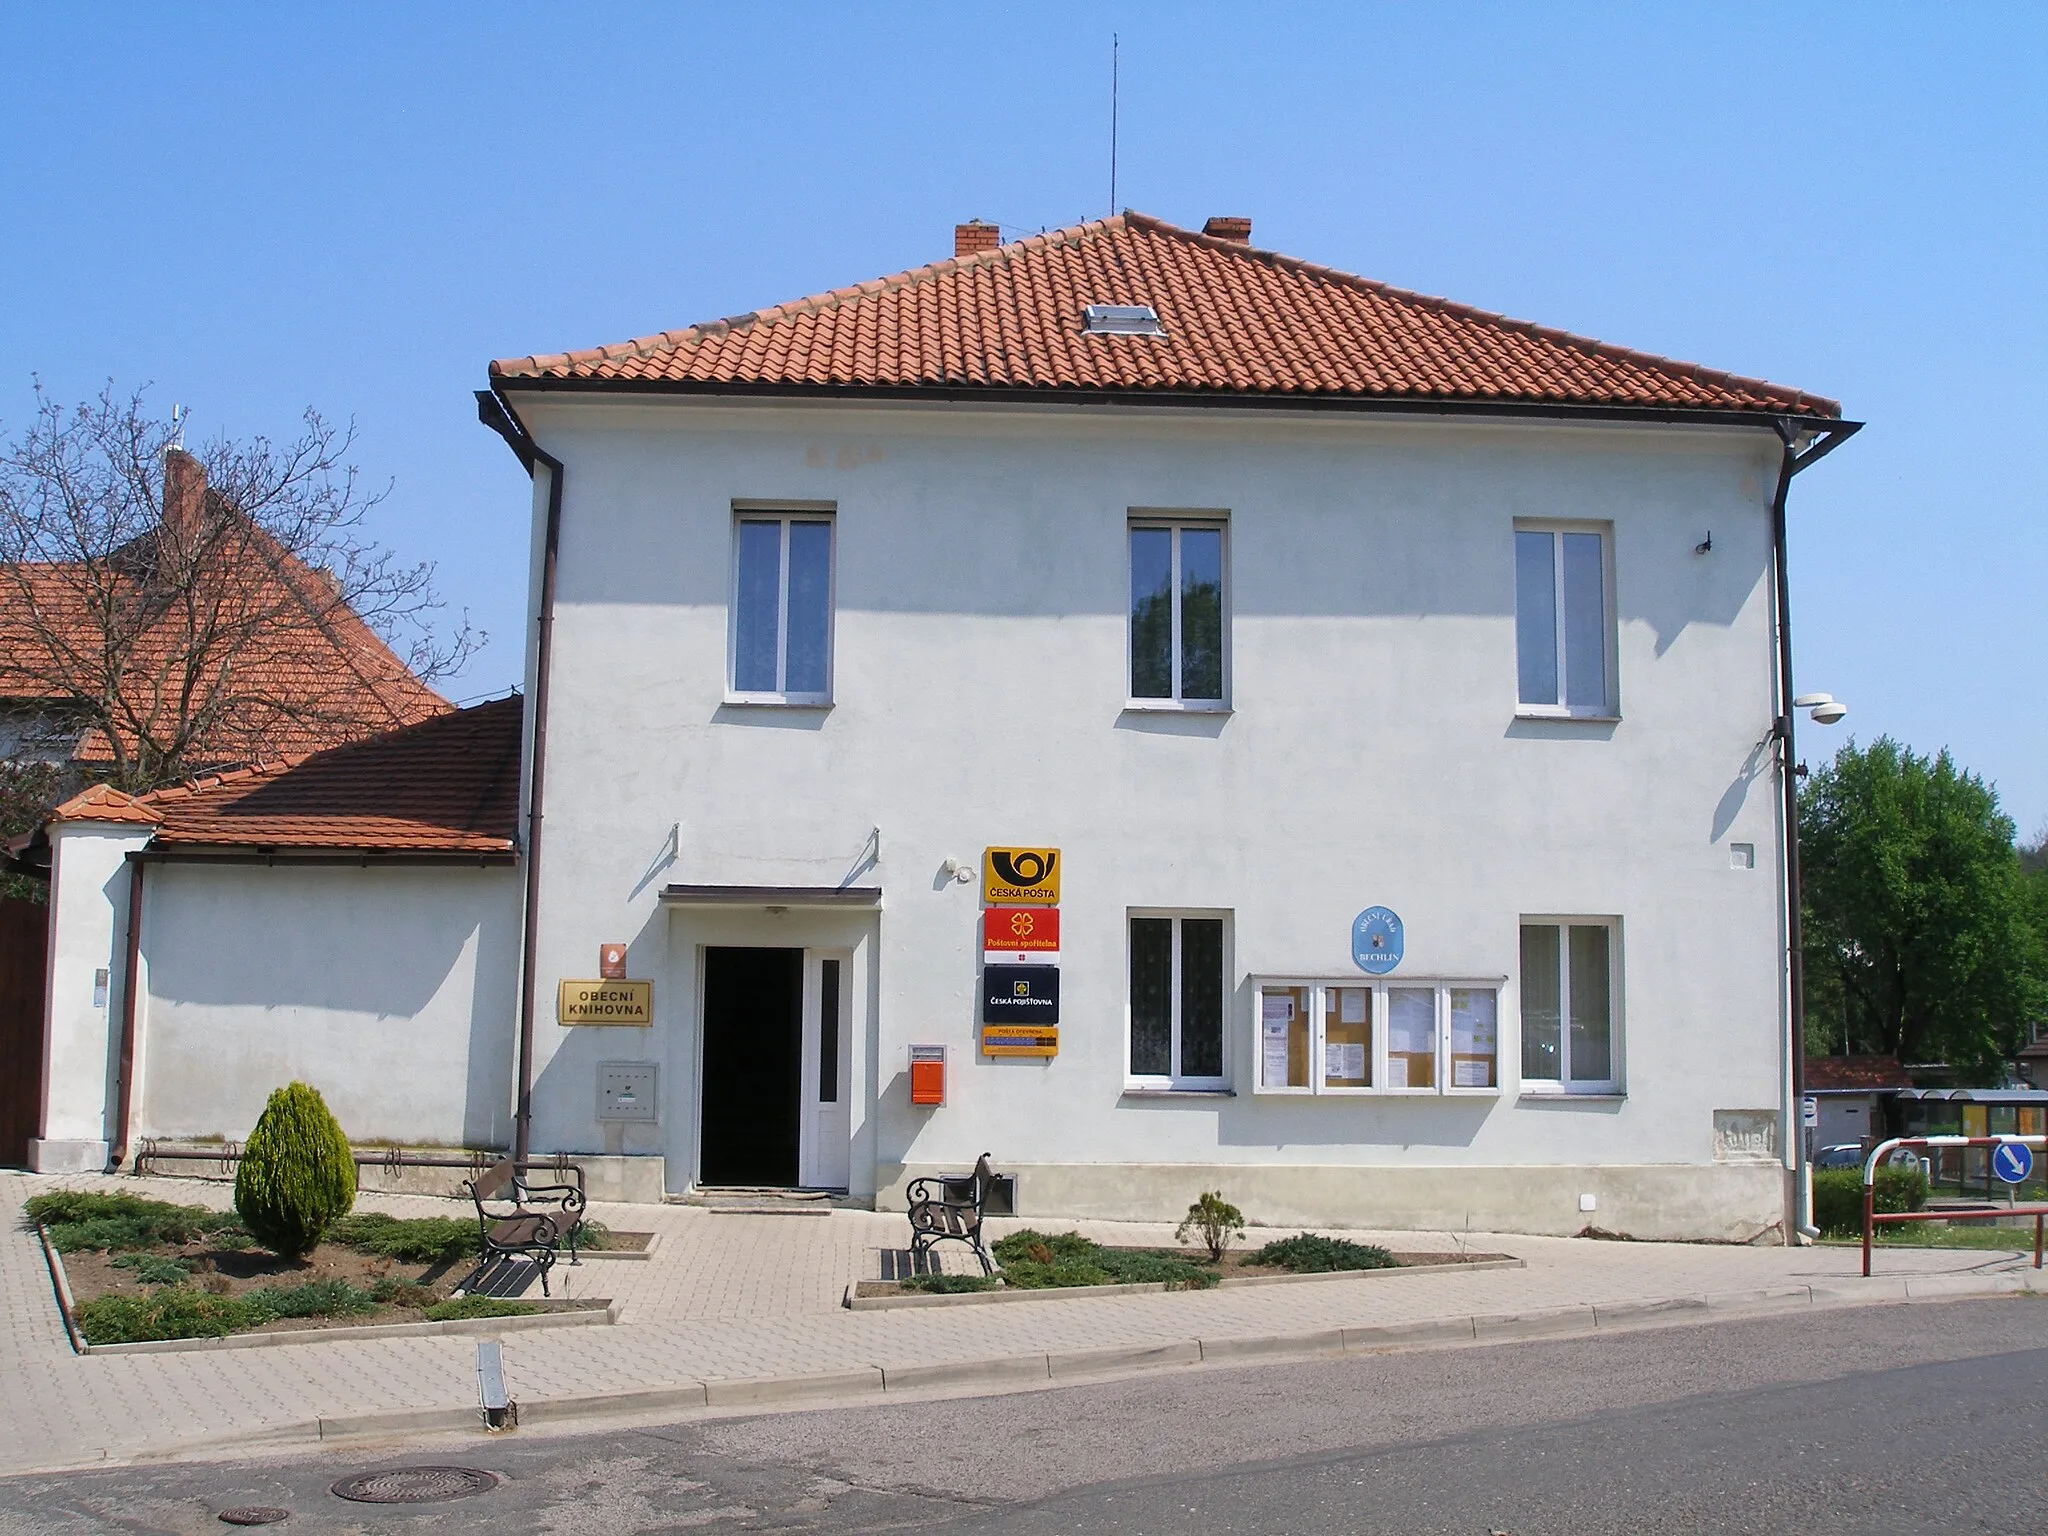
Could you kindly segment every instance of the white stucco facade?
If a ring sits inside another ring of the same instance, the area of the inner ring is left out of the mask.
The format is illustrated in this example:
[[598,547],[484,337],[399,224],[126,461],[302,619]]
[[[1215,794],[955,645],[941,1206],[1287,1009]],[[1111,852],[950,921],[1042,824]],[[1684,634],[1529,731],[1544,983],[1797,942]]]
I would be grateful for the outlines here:
[[[1768,429],[1421,419],[1330,413],[577,400],[521,391],[520,419],[564,466],[537,956],[535,1149],[662,1157],[671,1190],[697,1177],[703,953],[710,945],[794,946],[848,965],[846,1185],[890,1205],[908,1174],[966,1167],[983,1150],[1017,1174],[1026,1213],[1162,1216],[1218,1186],[1258,1219],[1576,1230],[1587,1222],[1648,1235],[1752,1236],[1783,1220],[1785,1061],[1781,835],[1767,737],[1775,711],[1770,502],[1780,447]],[[1467,979],[1500,989],[1500,1082],[1494,1093],[1279,1097],[1257,1091],[1257,978],[1360,979],[1349,949],[1351,919],[1372,904],[1400,912],[1407,946],[1395,979]],[[736,508],[828,513],[835,527],[831,705],[799,708],[728,703],[729,604]],[[1197,513],[1226,525],[1228,712],[1186,713],[1128,707],[1129,518],[1144,513]],[[1517,709],[1514,526],[1524,519],[1563,520],[1608,534],[1615,718],[1532,719]],[[977,1053],[980,891],[943,873],[992,845],[1058,846],[1064,867],[1060,1053],[1047,1061],[990,1060]],[[1128,921],[1139,910],[1223,916],[1229,984],[1223,1093],[1165,1096],[1128,1092]],[[1608,919],[1615,933],[1617,1093],[1568,1097],[1524,1093],[1518,1072],[1519,925],[1538,917]],[[557,979],[591,976],[599,943],[629,941],[628,975],[655,982],[652,1029],[559,1028],[551,1004]],[[881,886],[875,908],[663,904],[668,886]],[[635,1059],[659,1066],[659,1118],[625,1125],[596,1118],[596,1065]],[[910,1106],[906,1055],[913,1042],[949,1047],[946,1105]],[[1749,1134],[1717,1136],[1717,1113],[1745,1112]]]
[[273,1089],[296,1080],[316,1086],[354,1144],[497,1148],[509,1146],[519,925],[518,871],[505,867],[173,863],[150,866],[144,896],[136,1135],[181,1139],[245,1139]]

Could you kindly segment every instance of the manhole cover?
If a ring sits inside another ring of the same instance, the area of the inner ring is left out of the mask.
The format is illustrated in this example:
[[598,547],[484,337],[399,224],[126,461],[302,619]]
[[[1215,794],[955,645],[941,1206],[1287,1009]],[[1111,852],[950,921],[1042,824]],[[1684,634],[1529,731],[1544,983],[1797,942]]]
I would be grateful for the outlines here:
[[290,1511],[280,1507],[252,1506],[231,1508],[221,1511],[218,1518],[221,1522],[236,1526],[254,1526],[278,1523],[290,1519]]
[[451,1466],[422,1466],[367,1473],[337,1481],[330,1489],[334,1495],[348,1501],[377,1504],[404,1504],[446,1501],[477,1495],[494,1488],[499,1480],[495,1474],[482,1470]]

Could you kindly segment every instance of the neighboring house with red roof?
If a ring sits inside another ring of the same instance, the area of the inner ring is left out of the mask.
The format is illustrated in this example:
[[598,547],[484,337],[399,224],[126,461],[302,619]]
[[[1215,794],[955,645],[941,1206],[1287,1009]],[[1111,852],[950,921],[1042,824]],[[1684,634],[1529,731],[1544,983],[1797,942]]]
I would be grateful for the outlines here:
[[[715,1185],[831,1187],[894,1208],[909,1178],[995,1158],[1028,1216],[1170,1219],[1215,1187],[1264,1222],[1743,1238],[1788,1230],[1794,1202],[1781,762],[1790,742],[1782,519],[1790,478],[1856,429],[1830,399],[1409,293],[1252,246],[1250,220],[1213,218],[1200,233],[1132,213],[1006,244],[992,225],[958,226],[951,259],[785,305],[601,348],[495,362],[478,407],[534,476],[526,720],[493,705],[299,762],[139,798],[75,803],[53,827],[60,931],[84,936],[52,985],[52,1027],[77,1046],[51,1080],[51,1164],[83,1166],[148,1134],[239,1133],[260,1088],[291,1074],[320,1083],[353,1135],[478,1139],[575,1159],[598,1186],[643,1198]],[[141,876],[139,981],[95,1013],[90,967],[123,968],[122,912]],[[912,1102],[909,1059],[943,1052],[941,1103]],[[224,1051],[251,1064],[207,1081]]]
[[[160,525],[98,559],[0,568],[0,758],[70,764],[79,778],[125,773],[132,784],[141,746],[174,747],[186,772],[314,751],[427,718],[450,708],[339,596],[332,577],[309,566],[222,503],[197,459],[175,447],[167,453]],[[215,551],[192,576],[180,564],[203,539]],[[83,700],[108,701],[99,717]]]
[[359,742],[216,774],[134,797],[100,784],[69,799],[19,852],[50,871],[52,927],[43,1121],[29,1160],[48,1172],[94,1169],[132,1154],[143,1137],[242,1140],[274,1088],[297,1078],[317,1084],[355,1141],[498,1148],[508,1140],[519,916],[516,848],[522,702],[516,696],[433,717]]
[[1860,1142],[1896,1133],[1885,1111],[1900,1092],[1915,1087],[1909,1072],[1895,1057],[1884,1055],[1851,1055],[1806,1058],[1804,1092],[1816,1100],[1816,1124],[1807,1131],[1812,1148]]

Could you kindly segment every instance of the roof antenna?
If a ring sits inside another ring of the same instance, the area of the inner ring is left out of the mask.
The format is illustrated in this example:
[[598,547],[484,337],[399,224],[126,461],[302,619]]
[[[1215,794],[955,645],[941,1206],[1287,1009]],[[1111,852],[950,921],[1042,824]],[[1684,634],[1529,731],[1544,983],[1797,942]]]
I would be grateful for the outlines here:
[[1112,103],[1109,216],[1114,217],[1117,210],[1118,120],[1119,94],[1119,58],[1120,38],[1113,31],[1112,42]]
[[167,447],[182,450],[183,446],[182,438],[185,413],[180,404],[174,403],[171,414],[171,436]]

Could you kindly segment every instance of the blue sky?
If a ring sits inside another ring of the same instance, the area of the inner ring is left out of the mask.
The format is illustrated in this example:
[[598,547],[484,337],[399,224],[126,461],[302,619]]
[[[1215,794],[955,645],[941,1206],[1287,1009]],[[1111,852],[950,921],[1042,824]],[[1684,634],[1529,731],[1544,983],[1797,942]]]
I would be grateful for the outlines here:
[[[951,225],[974,216],[1035,230],[1106,212],[1109,35],[1123,37],[1120,203],[1189,225],[1220,212],[1252,215],[1259,244],[1465,302],[1838,397],[1869,429],[1794,488],[1792,569],[1800,687],[1832,690],[1853,707],[1846,731],[1941,747],[1995,781],[2024,834],[2048,824],[2048,483],[2042,459],[2048,327],[2048,9],[2037,6],[1148,6],[413,7],[13,6],[0,25],[0,432],[26,419],[32,373],[67,400],[114,379],[192,408],[194,433],[287,433],[306,404],[358,425],[360,466],[395,485],[373,531],[405,556],[438,560],[443,590],[496,637],[451,692],[482,695],[516,680],[526,494],[516,462],[475,422],[471,397],[490,357],[596,344],[760,306],[949,255]],[[1808,728],[1809,758],[1839,738]]]

